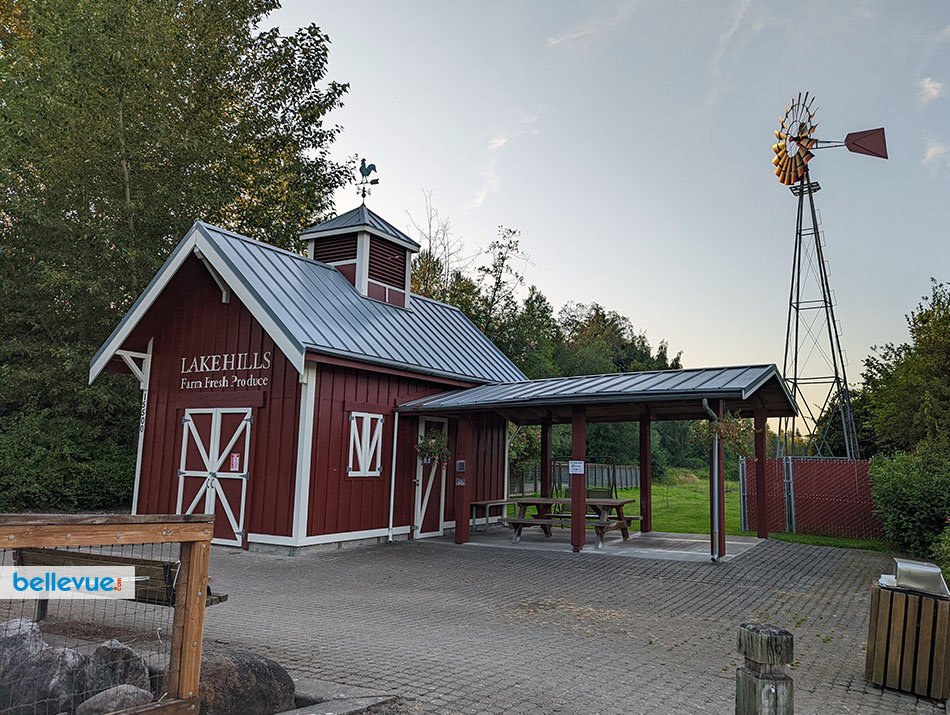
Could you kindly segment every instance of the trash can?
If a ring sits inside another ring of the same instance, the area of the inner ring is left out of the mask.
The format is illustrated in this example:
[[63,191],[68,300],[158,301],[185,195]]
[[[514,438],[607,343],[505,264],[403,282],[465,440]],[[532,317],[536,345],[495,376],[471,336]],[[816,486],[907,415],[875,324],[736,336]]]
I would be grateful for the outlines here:
[[938,567],[933,564],[896,558],[895,575],[885,574],[872,587],[865,678],[873,684],[937,700],[946,700],[950,694],[950,593]]

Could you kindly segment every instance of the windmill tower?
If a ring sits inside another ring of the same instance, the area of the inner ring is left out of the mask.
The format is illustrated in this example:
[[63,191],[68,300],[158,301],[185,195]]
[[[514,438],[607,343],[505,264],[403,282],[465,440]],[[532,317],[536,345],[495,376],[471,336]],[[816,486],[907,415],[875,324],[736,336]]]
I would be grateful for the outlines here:
[[[773,146],[775,173],[781,183],[788,186],[797,200],[796,232],[792,266],[783,371],[788,387],[802,414],[802,425],[795,417],[782,419],[779,424],[778,457],[790,456],[803,451],[794,443],[800,432],[807,442],[803,453],[827,457],[861,458],[840,338],[840,323],[835,314],[836,301],[829,282],[830,271],[824,253],[825,244],[814,196],[822,187],[810,178],[809,163],[814,156],[813,150],[843,146],[854,152],[887,159],[884,128],[851,133],[842,141],[823,141],[813,137],[816,127],[814,101],[807,93],[793,98],[775,135],[778,142]],[[843,445],[835,455],[828,438],[833,429],[841,430]],[[817,424],[823,415],[828,415],[819,430]]]

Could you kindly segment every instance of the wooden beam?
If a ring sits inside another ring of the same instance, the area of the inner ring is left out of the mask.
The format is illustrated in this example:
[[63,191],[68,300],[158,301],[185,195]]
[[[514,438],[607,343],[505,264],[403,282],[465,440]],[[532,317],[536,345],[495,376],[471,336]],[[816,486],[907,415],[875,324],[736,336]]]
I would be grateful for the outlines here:
[[204,621],[210,552],[209,543],[182,543],[180,554],[181,566],[177,577],[171,650],[166,690],[170,696],[183,699],[197,697],[201,663],[203,627]]
[[572,500],[571,533],[573,552],[580,552],[586,541],[586,441],[587,435],[586,408],[582,405],[572,407],[572,460],[584,462],[584,473],[571,475]]
[[645,405],[639,425],[639,443],[640,455],[639,459],[640,473],[640,514],[642,518],[640,524],[641,532],[652,532],[652,476],[651,411],[649,405]]
[[550,498],[553,492],[553,477],[552,473],[553,453],[553,434],[552,421],[549,411],[541,423],[541,497]]
[[765,407],[760,400],[756,400],[754,419],[755,469],[757,538],[768,538],[766,483],[766,438],[767,422]]
[[141,524],[104,524],[82,525],[75,524],[53,525],[0,526],[0,542],[6,548],[89,546],[112,544],[122,544],[190,542],[209,542],[213,535],[213,524],[209,522],[189,523],[158,523]]

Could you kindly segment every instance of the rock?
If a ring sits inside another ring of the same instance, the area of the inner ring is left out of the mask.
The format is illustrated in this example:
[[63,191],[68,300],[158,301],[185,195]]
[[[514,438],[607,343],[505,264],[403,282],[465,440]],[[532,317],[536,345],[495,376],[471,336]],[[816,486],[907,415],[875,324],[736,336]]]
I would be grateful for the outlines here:
[[167,673],[167,666],[161,666],[149,663],[148,668],[151,691],[157,696],[161,693]]
[[25,619],[14,619],[0,624],[0,682],[3,678],[3,674],[9,666],[19,661],[30,658],[49,646],[44,642],[39,626],[32,621]]
[[295,688],[293,680],[283,667],[274,661],[246,651],[229,649],[208,653],[202,658],[199,693],[201,715],[270,715],[295,708],[294,694]]
[[95,694],[120,685],[127,684],[151,692],[151,685],[148,667],[144,658],[132,649],[113,639],[98,646],[90,656],[86,665],[86,691]]
[[34,715],[38,713],[54,714],[62,712],[71,712],[81,699],[85,684],[86,657],[71,648],[56,648],[47,646],[31,656],[9,664],[0,675],[0,703],[9,708],[3,711],[4,715]]
[[144,705],[152,701],[153,697],[151,691],[127,684],[121,684],[102,691],[83,702],[76,708],[75,715],[101,715],[137,706]]

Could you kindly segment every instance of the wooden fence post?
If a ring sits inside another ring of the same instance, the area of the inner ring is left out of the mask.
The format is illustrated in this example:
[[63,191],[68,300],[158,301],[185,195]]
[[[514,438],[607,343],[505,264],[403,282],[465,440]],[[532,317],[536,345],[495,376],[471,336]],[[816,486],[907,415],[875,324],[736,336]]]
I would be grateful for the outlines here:
[[794,715],[793,695],[793,682],[787,673],[787,665],[793,661],[793,634],[786,630],[766,624],[741,624],[738,633],[738,653],[745,657],[745,663],[736,670],[736,715]]

